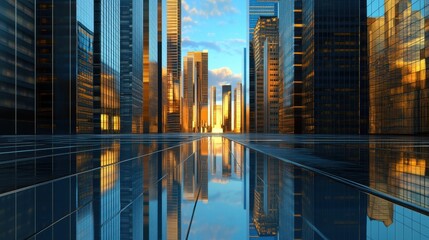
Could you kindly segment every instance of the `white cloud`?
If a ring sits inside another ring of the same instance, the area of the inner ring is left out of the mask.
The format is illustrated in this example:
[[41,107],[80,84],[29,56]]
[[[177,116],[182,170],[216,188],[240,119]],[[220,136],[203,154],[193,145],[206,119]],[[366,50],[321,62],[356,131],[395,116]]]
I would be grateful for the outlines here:
[[230,0],[208,0],[202,1],[201,8],[193,7],[190,6],[186,0],[182,0],[182,7],[185,12],[190,15],[202,16],[204,17],[217,16],[221,16],[227,13],[229,14],[234,13],[238,13],[238,11],[233,5],[232,1]]

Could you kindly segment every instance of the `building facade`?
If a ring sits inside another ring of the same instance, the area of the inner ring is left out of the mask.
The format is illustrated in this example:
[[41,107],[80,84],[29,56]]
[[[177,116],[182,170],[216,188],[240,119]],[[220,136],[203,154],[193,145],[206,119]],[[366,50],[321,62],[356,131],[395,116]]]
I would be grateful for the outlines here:
[[281,80],[279,91],[280,98],[279,117],[279,131],[282,133],[302,133],[303,100],[302,69],[302,57],[303,53],[302,46],[302,32],[303,28],[302,9],[302,0],[296,0],[292,1],[284,0],[280,0],[279,5],[279,76]]
[[211,86],[210,89],[210,103],[209,101],[210,107],[210,124],[209,122],[210,129],[212,129],[217,125],[216,118],[216,86]]
[[427,58],[429,57],[427,27],[426,19],[427,2],[420,0],[416,1],[406,0],[387,0],[382,2],[372,0],[368,2],[368,34],[370,90],[370,134],[429,134],[429,88],[427,84]]
[[35,33],[36,29],[34,24],[35,18],[35,8],[34,1],[8,1],[0,4],[0,21],[2,24],[2,31],[0,35],[0,94],[1,98],[0,105],[0,116],[1,134],[35,134],[35,116],[36,110],[35,101],[36,97],[35,86],[36,81],[35,66],[35,53],[34,49],[36,45]]
[[95,0],[94,17],[94,94],[94,133],[120,133],[120,2],[105,0]]
[[121,51],[120,55],[121,63],[121,76],[120,83],[121,89],[120,93],[121,105],[120,109],[121,117],[121,133],[143,133],[143,66],[142,62],[143,56],[143,2],[139,0],[129,0],[125,1],[121,1],[121,33]]
[[11,1],[2,3],[0,7],[1,12],[0,16],[3,28],[0,67],[2,74],[0,82],[1,96],[0,107],[1,113],[0,121],[3,126],[0,134],[60,134],[91,133],[94,127],[93,118],[93,52],[94,30],[94,2],[79,1],[67,2],[58,2],[42,1]]
[[264,133],[279,133],[279,90],[280,86],[279,69],[279,49],[278,36],[274,36],[266,39],[264,43],[264,75],[263,79],[264,91],[264,108],[265,112],[264,117]]
[[[269,115],[272,110],[266,109],[269,107],[277,108],[277,111],[273,110],[272,112],[277,115],[275,118],[278,118],[278,17],[260,17],[255,28],[253,44],[255,65],[255,84],[254,89],[255,97],[255,132],[263,133],[269,130],[267,127]],[[278,130],[278,122],[277,127],[273,128]],[[273,86],[277,84],[277,88]],[[274,124],[276,124],[272,118]]]
[[304,133],[347,134],[368,134],[368,88],[366,18],[367,7],[365,0],[349,0],[345,1],[333,0],[321,1],[303,0],[303,69],[304,110]]
[[234,91],[234,132],[240,133],[244,131],[243,128],[243,114],[242,116],[244,106],[243,105],[243,94],[242,85],[241,83],[237,83],[237,85]]
[[184,57],[183,86],[183,100],[182,109],[183,107],[182,130],[185,132],[206,132],[208,127],[208,51],[203,51],[201,52],[188,52],[187,56]]
[[231,101],[232,103],[232,98],[231,85],[223,85],[222,88],[222,124],[223,132],[230,132],[232,129],[232,110],[231,108],[232,106]]
[[180,132],[180,92],[181,84],[180,86],[181,70],[181,1],[177,0],[167,0],[167,71],[167,84],[166,88],[167,94],[167,102],[166,131],[169,132]]
[[250,132],[256,132],[255,118],[256,120],[256,111],[255,107],[256,103],[255,97],[256,95],[255,88],[256,84],[255,73],[255,66],[254,55],[253,42],[254,30],[258,21],[259,17],[264,16],[269,17],[273,17],[278,15],[278,0],[249,0],[248,5],[248,40],[249,44],[248,48],[249,54],[248,53],[249,61],[249,76],[248,82],[249,92],[249,114],[248,121],[249,123],[248,128]]

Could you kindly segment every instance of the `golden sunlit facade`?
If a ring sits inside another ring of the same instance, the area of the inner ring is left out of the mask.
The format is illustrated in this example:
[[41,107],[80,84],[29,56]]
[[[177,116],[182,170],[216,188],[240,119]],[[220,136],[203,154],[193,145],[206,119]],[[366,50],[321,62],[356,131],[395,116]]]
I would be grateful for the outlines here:
[[241,133],[243,130],[243,119],[242,115],[243,111],[242,85],[241,83],[238,83],[236,88],[234,90],[234,102],[235,106],[234,115],[234,131],[238,133]]
[[228,132],[232,130],[232,106],[231,101],[232,103],[231,85],[223,85],[222,88],[222,124],[223,132]]
[[208,57],[208,51],[203,51],[201,52],[188,52],[187,56],[184,57],[183,86],[183,96],[182,111],[183,115],[182,120],[182,130],[185,132],[208,132]]
[[180,132],[180,88],[181,66],[181,0],[167,0],[167,84],[166,88],[167,98],[167,106],[166,108],[167,112],[165,117],[166,121],[166,132]]
[[415,1],[407,0],[385,0],[383,4],[379,1],[372,0],[368,2],[368,27],[370,82],[370,133],[377,134],[423,134],[429,132],[429,93],[427,84],[426,60],[429,56],[427,36],[428,27],[425,21],[425,8],[426,2],[422,0]]
[[[254,34],[253,44],[255,64],[255,76],[256,82],[254,92],[256,93],[255,100],[255,132],[262,133],[267,131],[267,123],[270,112],[267,108],[268,107],[267,103],[270,101],[274,102],[276,100],[270,96],[277,96],[277,110],[278,108],[278,17],[260,17],[255,27]],[[277,49],[274,50],[277,56],[276,62],[270,63],[272,61],[267,61],[266,56],[271,58],[272,53],[271,49],[266,52],[265,49],[266,45],[271,48],[272,44],[267,45],[268,42],[272,42],[273,44],[277,44]],[[269,96],[265,96],[268,91],[273,91],[273,88],[269,86],[271,80],[277,80],[277,93],[273,93]],[[278,109],[276,113],[278,118]],[[277,72],[273,72],[275,68]],[[278,130],[278,122],[277,124],[277,132]]]
[[267,38],[264,43],[264,107],[265,111],[264,118],[264,133],[279,133],[279,90],[280,86],[279,71],[279,48],[278,37],[274,36],[273,37]]

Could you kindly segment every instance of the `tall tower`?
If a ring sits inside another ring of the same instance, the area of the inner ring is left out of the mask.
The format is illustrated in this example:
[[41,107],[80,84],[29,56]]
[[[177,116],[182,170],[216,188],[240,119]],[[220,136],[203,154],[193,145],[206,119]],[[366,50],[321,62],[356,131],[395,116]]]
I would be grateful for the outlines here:
[[253,40],[254,34],[254,30],[256,26],[258,20],[260,16],[269,17],[274,17],[278,15],[278,0],[249,0],[248,5],[248,40],[249,44],[248,48],[249,54],[248,53],[249,65],[249,77],[248,81],[249,95],[249,121],[248,119],[249,124],[248,129],[251,133],[256,131],[255,118],[256,120],[256,99],[255,101],[256,93],[255,65],[254,58]]
[[206,132],[208,127],[208,51],[203,51],[201,52],[188,52],[187,56],[184,59],[183,89],[183,110],[182,127],[184,132]]
[[[36,78],[35,63],[34,58],[35,54],[34,49],[36,45],[35,38],[36,27],[34,26],[35,16],[35,8],[34,1],[29,1],[20,0],[16,1],[7,1],[0,3],[0,21],[2,24],[2,29],[0,45],[0,92],[1,96],[0,107],[0,126],[0,134],[35,134],[35,113],[36,109],[35,102]],[[21,9],[16,11],[19,4]]]
[[20,0],[3,2],[0,7],[0,21],[2,25],[2,30],[0,48],[0,109],[1,113],[0,120],[1,127],[0,134],[59,134],[92,133],[94,128],[93,120],[93,52],[94,30],[94,2],[74,1],[27,1]]
[[167,99],[166,116],[164,117],[166,120],[166,132],[180,132],[180,89],[181,67],[181,0],[167,0],[167,87],[166,85]]
[[100,0],[94,0],[94,16],[95,20],[94,29],[94,127],[95,133],[119,133],[120,129],[120,63],[119,59],[120,53],[120,3],[116,1]]
[[[370,102],[370,134],[429,134],[429,128],[429,97],[428,72],[429,45],[427,13],[428,1],[420,0],[386,0],[379,3],[368,1],[367,5],[368,13],[368,31]],[[374,9],[377,5],[378,10]]]
[[243,101],[242,92],[242,84],[240,83],[238,83],[236,88],[234,90],[234,102],[235,106],[234,115],[234,131],[238,133],[244,132],[243,131],[243,118],[242,114],[243,110],[243,104],[242,99]]
[[161,133],[163,130],[163,117],[164,104],[166,101],[166,94],[163,93],[167,78],[166,73],[167,64],[166,53],[166,22],[164,16],[166,16],[166,8],[164,6],[166,0],[143,0],[143,70],[143,128],[145,133]]
[[143,66],[142,62],[143,56],[143,2],[140,0],[126,0],[121,2],[121,46],[121,90],[120,94],[121,100],[121,133],[143,133]]
[[304,102],[305,111],[303,120],[305,133],[344,134],[368,134],[368,96],[367,35],[367,15],[366,1],[362,0],[328,0],[321,2],[313,0],[303,0],[303,60],[303,80]]
[[280,99],[279,104],[279,129],[281,133],[302,133],[303,102],[302,61],[303,52],[302,47],[302,31],[303,27],[302,10],[302,0],[289,1],[287,0],[279,0],[279,76],[281,80],[279,90]]
[[260,17],[256,26],[254,34],[253,47],[254,51],[256,88],[255,91],[255,101],[256,105],[255,110],[255,122],[256,132],[262,133],[265,132],[278,132],[278,51],[278,17]]

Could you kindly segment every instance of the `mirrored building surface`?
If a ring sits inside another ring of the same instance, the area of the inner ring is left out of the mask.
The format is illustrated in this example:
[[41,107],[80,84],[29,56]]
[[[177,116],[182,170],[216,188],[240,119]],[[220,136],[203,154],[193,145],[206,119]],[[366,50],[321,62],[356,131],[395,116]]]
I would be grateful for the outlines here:
[[418,144],[428,140],[422,139],[350,137],[340,142],[336,136],[312,136],[248,135],[202,136],[189,134],[169,134],[167,139],[164,135],[147,135],[144,139],[130,135],[118,135],[114,138],[91,135],[81,136],[39,136],[35,138],[21,137],[1,137],[0,188],[0,239],[255,239],[410,239],[427,239],[429,226],[428,177],[427,159],[429,152]]
[[426,68],[428,52],[427,47],[427,9],[428,3],[424,1],[396,0],[377,1],[369,0],[368,5],[368,30],[370,78],[370,133],[379,134],[427,134],[429,129],[428,112],[428,93]]

